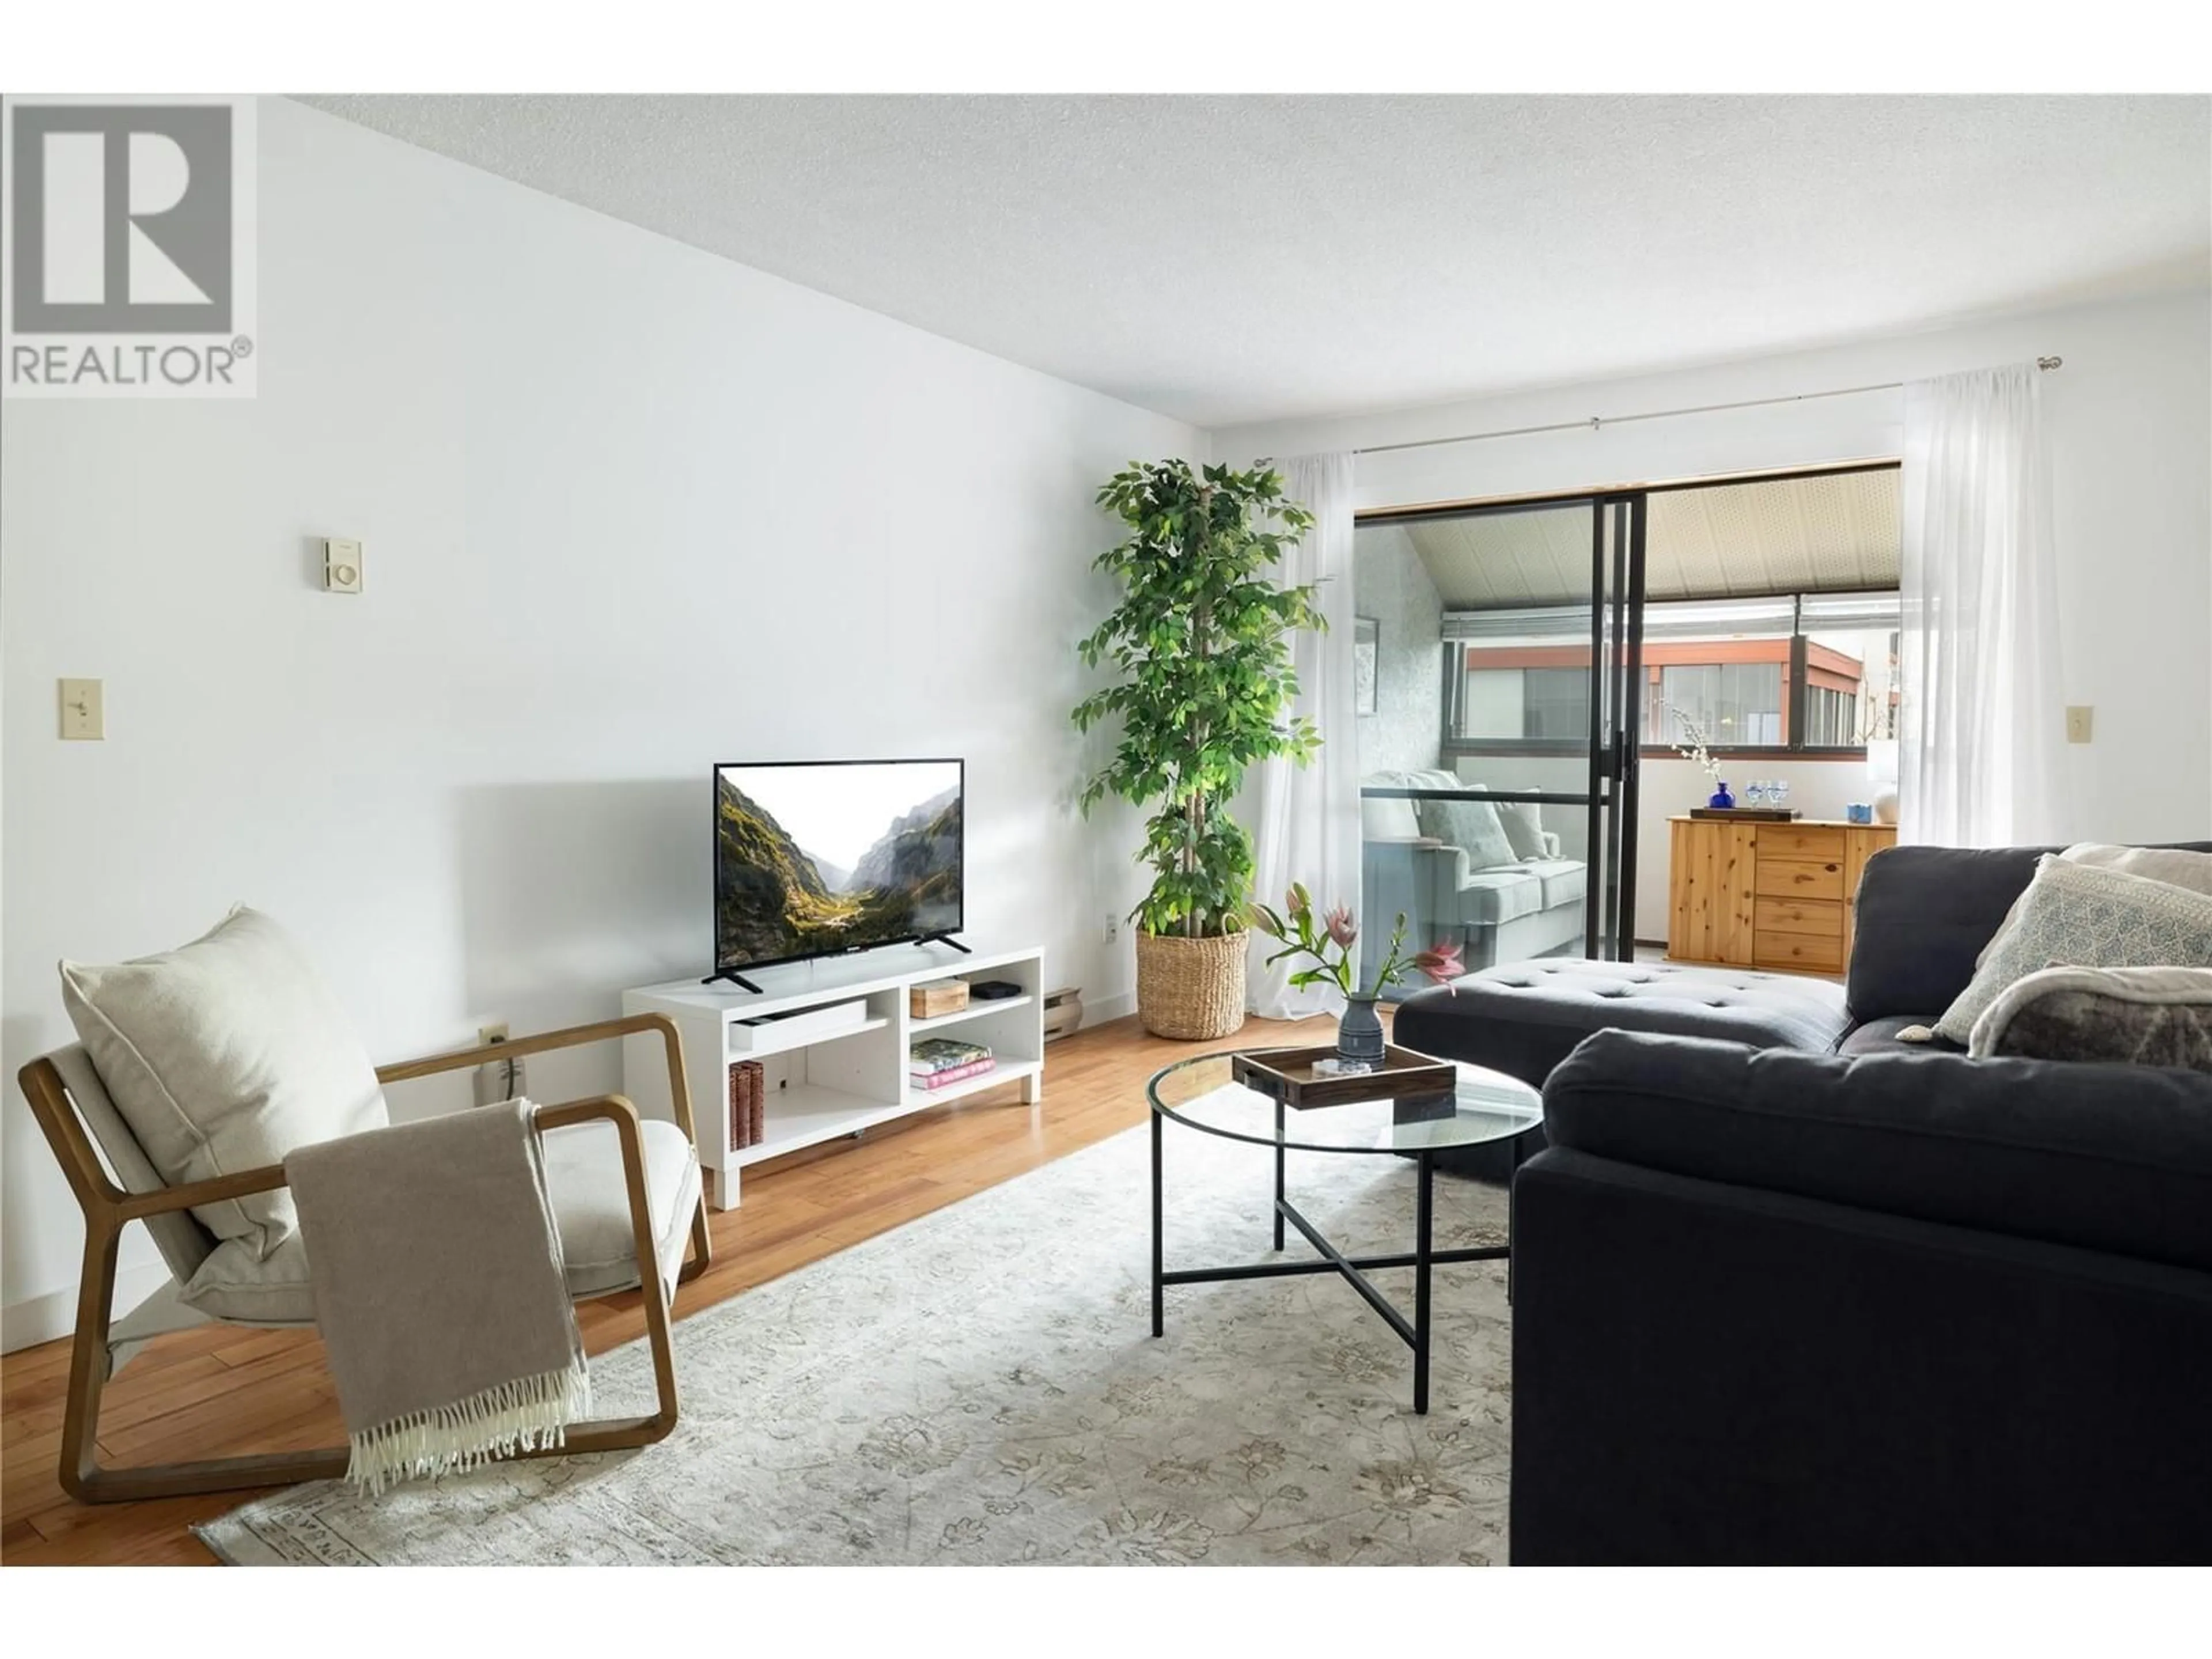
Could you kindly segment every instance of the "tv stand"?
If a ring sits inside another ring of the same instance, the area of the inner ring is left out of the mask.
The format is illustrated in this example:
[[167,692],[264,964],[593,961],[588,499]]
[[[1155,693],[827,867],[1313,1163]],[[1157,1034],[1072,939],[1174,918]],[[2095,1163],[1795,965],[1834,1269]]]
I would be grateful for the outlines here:
[[[735,975],[717,975],[744,988],[683,979],[623,993],[623,1012],[665,1014],[677,1024],[709,1206],[720,1212],[738,1205],[741,1172],[757,1164],[824,1142],[842,1141],[878,1124],[979,1094],[1024,1111],[1041,1101],[1043,1065],[1044,952],[1037,947],[973,953],[957,965],[910,945],[852,957],[753,969],[750,985]],[[932,1036],[972,1040],[993,1050],[995,1067],[931,1091],[913,1081],[907,1072],[912,1043]],[[672,1117],[665,1043],[657,1031],[623,1038],[623,1092],[647,1116]],[[951,976],[1012,981],[1017,993],[937,1016],[917,1018],[911,1012],[911,988]],[[740,1060],[763,1066],[763,1130],[760,1140],[738,1146],[729,1121],[729,1069]],[[848,1024],[831,1029],[783,1018],[849,1003],[861,1004]]]
[[702,978],[699,983],[708,986],[725,981],[756,995],[765,994],[758,985],[733,970],[724,969]]
[[920,937],[915,941],[919,946],[939,943],[948,945],[964,955],[973,955],[970,947],[962,944],[950,933],[933,933]]

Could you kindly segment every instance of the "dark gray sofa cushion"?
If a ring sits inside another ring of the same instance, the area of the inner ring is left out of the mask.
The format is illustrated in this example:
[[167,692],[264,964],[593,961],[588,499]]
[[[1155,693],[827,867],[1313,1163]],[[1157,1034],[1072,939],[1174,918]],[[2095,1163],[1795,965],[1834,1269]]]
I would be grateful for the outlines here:
[[1553,1145],[1655,1170],[2203,1270],[2212,1270],[2212,1078],[2189,1072],[2131,1066],[1881,1054],[1849,1059],[1680,1037],[1605,1030],[1586,1040],[1552,1077],[1546,1092],[1546,1133]]
[[1723,968],[1549,958],[1495,967],[1414,994],[1400,1005],[1394,1029],[1398,1043],[1425,1053],[1491,1067],[1540,1087],[1584,1036],[1606,1028],[1713,1037],[1755,1045],[1827,1051],[1847,1027],[1841,988],[1824,981]]
[[1885,1016],[1853,1025],[1836,1044],[1835,1053],[1848,1057],[1873,1054],[1924,1054],[1933,1053],[1965,1054],[1965,1048],[1936,1036],[1926,1042],[1900,1041],[1899,1033],[1917,1026],[1931,1031],[1938,1014],[1919,1015],[1899,1014]]

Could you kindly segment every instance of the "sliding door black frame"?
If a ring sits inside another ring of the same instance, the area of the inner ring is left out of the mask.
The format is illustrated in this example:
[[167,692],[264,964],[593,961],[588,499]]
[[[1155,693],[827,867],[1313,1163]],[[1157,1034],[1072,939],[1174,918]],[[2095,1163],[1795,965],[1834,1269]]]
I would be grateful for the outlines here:
[[[1513,799],[1535,804],[1583,807],[1585,817],[1585,862],[1592,878],[1585,895],[1584,955],[1593,959],[1633,959],[1643,682],[1643,644],[1648,490],[1641,489],[1534,501],[1359,515],[1360,527],[1588,507],[1591,515],[1590,650],[1589,672],[1588,784],[1585,791],[1514,791]],[[1571,754],[1571,744],[1534,741],[1501,745],[1498,753]],[[1463,647],[1456,647],[1444,659],[1448,711],[1456,705],[1455,668],[1463,678]],[[1380,787],[1362,791],[1369,798],[1423,799],[1443,792]]]

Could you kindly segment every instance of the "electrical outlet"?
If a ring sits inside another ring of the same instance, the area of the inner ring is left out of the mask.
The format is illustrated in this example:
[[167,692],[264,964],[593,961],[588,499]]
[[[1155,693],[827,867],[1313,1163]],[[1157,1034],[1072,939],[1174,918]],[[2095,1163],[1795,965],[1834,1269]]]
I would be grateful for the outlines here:
[[506,1022],[494,1022],[479,1026],[479,1046],[484,1046],[509,1040],[509,1027]]
[[1110,913],[1106,916],[1104,928],[1104,938],[1107,942],[1112,942],[1117,939],[1119,933],[1120,918]]
[[2068,706],[2066,709],[2066,732],[2068,742],[2074,744],[2087,744],[2092,742],[2093,709],[2092,706]]

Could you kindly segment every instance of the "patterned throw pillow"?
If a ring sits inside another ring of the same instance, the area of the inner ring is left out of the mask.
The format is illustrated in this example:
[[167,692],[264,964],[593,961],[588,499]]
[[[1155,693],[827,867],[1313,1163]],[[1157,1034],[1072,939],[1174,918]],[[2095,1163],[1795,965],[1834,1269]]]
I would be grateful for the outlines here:
[[2212,967],[2212,897],[2168,884],[2047,854],[2039,861],[2035,878],[1985,952],[1971,983],[1936,1024],[1936,1033],[1962,1045],[1969,1042],[1977,1018],[2012,983],[2055,963],[2111,968],[2161,966]]
[[1546,858],[1540,806],[1538,803],[1492,796],[1493,804],[1502,828],[1510,845],[1516,861]]
[[1473,796],[1446,799],[1428,799],[1419,803],[1422,828],[1446,845],[1461,848],[1467,855],[1470,867],[1478,870],[1510,865],[1516,861],[1514,848],[1500,821],[1497,808],[1490,801]]

